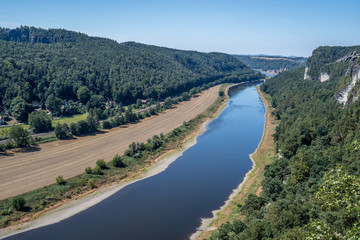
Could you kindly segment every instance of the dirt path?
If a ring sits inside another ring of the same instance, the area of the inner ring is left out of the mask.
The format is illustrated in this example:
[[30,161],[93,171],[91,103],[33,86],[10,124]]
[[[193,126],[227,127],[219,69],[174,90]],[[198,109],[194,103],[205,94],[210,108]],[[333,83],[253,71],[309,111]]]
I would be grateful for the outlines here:
[[228,221],[231,222],[236,219],[241,219],[242,217],[239,211],[232,211],[237,208],[237,203],[243,203],[249,194],[254,194],[258,195],[262,192],[261,183],[263,179],[264,171],[265,166],[273,162],[275,155],[275,146],[272,135],[275,133],[275,128],[278,124],[278,122],[271,113],[274,110],[271,106],[269,96],[260,91],[259,87],[256,87],[263,102],[266,110],[265,115],[265,126],[263,136],[258,147],[250,157],[253,162],[253,168],[246,176],[244,180],[229,198],[225,205],[218,211],[213,212],[216,218],[208,219],[204,219],[201,227],[205,230],[202,232],[196,232],[190,239],[208,239],[213,231],[220,227],[224,223]]
[[210,106],[218,97],[219,85],[204,92],[199,96],[189,101],[180,103],[174,108],[142,121],[136,124],[133,124],[103,132],[94,136],[80,137],[75,140],[56,141],[40,145],[39,149],[35,149],[33,152],[19,153],[10,153],[7,155],[0,155],[0,200],[23,193],[54,183],[55,179],[58,175],[63,175],[65,179],[81,174],[87,166],[94,167],[97,160],[104,157],[105,161],[111,160],[115,154],[122,154],[128,147],[131,142],[144,142],[155,134],[166,133],[179,126],[185,121],[190,120]]

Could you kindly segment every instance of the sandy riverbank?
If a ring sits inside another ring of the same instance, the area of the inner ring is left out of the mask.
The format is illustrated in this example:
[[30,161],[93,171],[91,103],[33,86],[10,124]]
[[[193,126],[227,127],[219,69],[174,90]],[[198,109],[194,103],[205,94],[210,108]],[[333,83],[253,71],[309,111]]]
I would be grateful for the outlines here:
[[263,134],[261,139],[257,147],[253,153],[249,155],[252,162],[252,167],[249,172],[247,172],[242,182],[238,186],[231,194],[222,207],[219,209],[212,211],[213,217],[211,218],[206,218],[202,219],[202,222],[200,228],[204,231],[197,231],[191,235],[190,239],[194,239],[205,238],[209,237],[212,231],[216,230],[220,226],[211,226],[212,223],[218,218],[218,214],[229,210],[230,203],[242,193],[245,194],[250,185],[252,185],[254,181],[254,177],[260,173],[259,168],[257,168],[257,161],[254,160],[254,156],[262,146],[264,141],[265,136],[267,135],[267,131],[269,122],[268,115],[269,117],[269,108],[267,103],[262,93],[258,86],[257,89],[259,96],[265,107],[265,112],[264,117],[265,117]]
[[208,124],[211,120],[208,120],[201,125],[201,127],[194,137],[188,140],[181,149],[167,153],[155,160],[155,164],[147,169],[143,174],[132,180],[119,184],[101,189],[82,198],[73,201],[69,203],[46,213],[37,219],[21,224],[21,225],[0,230],[0,239],[33,229],[56,223],[61,221],[85,210],[93,206],[114,194],[118,191],[127,186],[134,183],[158,174],[162,172],[173,162],[181,156],[182,156],[183,152],[195,145],[197,142],[197,137],[205,131]]
[[[118,184],[101,188],[92,193],[78,199],[74,200],[69,203],[62,204],[60,207],[48,211],[36,219],[23,223],[20,225],[10,227],[0,230],[0,239],[33,229],[56,223],[61,221],[85,210],[107,198],[114,194],[118,191],[127,186],[136,182],[158,174],[165,170],[173,162],[183,154],[183,152],[195,145],[197,142],[197,137],[205,131],[208,124],[220,114],[226,105],[225,101],[217,111],[213,119],[210,119],[203,123],[197,131],[193,133],[193,136],[188,140],[186,142],[181,149],[174,150],[164,154],[157,159],[155,161],[154,165],[146,169],[143,174],[139,175],[134,179]],[[226,91],[230,88],[229,86]]]

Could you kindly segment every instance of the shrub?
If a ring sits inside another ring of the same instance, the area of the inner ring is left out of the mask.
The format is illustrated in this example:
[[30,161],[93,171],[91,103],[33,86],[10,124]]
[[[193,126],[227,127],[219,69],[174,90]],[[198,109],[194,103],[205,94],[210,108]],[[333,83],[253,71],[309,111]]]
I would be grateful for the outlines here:
[[26,203],[26,200],[22,197],[15,197],[17,198],[13,198],[12,203],[12,207],[15,209],[19,211],[22,210]]
[[117,167],[121,168],[126,166],[125,165],[123,161],[122,160],[121,156],[120,156],[117,154],[116,154],[113,159],[112,162],[112,163],[114,167]]
[[28,122],[29,120],[30,129],[35,133],[48,132],[52,130],[52,121],[50,115],[44,112],[33,112],[29,115]]
[[78,135],[79,133],[79,125],[76,123],[70,123],[70,130],[73,135]]
[[56,180],[57,184],[60,185],[64,185],[66,182],[63,177],[63,175],[62,177],[61,175],[57,177]]
[[63,124],[59,123],[58,123],[55,128],[55,134],[58,139],[66,139],[71,137],[72,135],[70,129],[66,123]]
[[109,121],[103,121],[102,125],[104,129],[111,129],[112,127],[112,123]]
[[100,167],[98,166],[96,166],[92,172],[92,174],[99,175],[103,175],[103,173]]
[[91,167],[87,167],[85,170],[85,173],[88,174],[92,174],[93,172],[92,168]]
[[99,159],[96,163],[97,166],[101,169],[106,169],[107,168],[106,163],[104,160],[105,159]]
[[87,187],[90,189],[96,188],[95,187],[94,179],[93,178],[89,178],[87,182]]

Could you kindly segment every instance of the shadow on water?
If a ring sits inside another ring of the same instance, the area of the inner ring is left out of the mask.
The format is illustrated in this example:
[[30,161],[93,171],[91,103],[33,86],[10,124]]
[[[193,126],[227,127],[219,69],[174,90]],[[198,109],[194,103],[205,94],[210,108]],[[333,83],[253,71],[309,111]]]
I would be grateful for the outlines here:
[[245,175],[251,168],[252,164],[249,156],[256,148],[261,138],[264,124],[264,108],[259,108],[262,104],[254,85],[242,85],[231,90],[231,99],[223,112],[207,126],[207,130],[197,139],[197,144],[185,151],[183,155],[170,165],[166,171],[147,179],[142,180],[128,186],[96,205],[84,211],[58,223],[29,231],[11,237],[7,239],[137,239],[167,239],[187,239],[201,223],[201,218],[212,217],[212,211],[222,206],[234,189],[242,182]]

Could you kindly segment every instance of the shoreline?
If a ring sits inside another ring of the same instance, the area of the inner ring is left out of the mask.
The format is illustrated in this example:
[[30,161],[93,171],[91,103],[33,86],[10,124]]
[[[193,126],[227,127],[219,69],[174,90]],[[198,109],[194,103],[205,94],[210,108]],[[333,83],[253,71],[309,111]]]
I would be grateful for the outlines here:
[[229,206],[231,202],[235,200],[235,197],[239,195],[244,189],[246,184],[247,184],[251,174],[255,172],[257,168],[257,162],[255,161],[253,156],[257,153],[262,144],[266,134],[267,129],[266,127],[269,120],[267,116],[269,111],[269,107],[267,103],[265,98],[259,88],[259,86],[256,87],[260,98],[263,103],[265,108],[264,118],[264,127],[262,136],[257,147],[253,153],[249,154],[249,157],[252,162],[252,168],[248,171],[244,177],[243,181],[234,189],[225,202],[220,208],[212,211],[213,217],[209,218],[203,218],[201,221],[201,225],[198,227],[204,230],[200,231],[195,231],[190,237],[191,240],[200,239],[204,233],[212,232],[218,228],[211,225],[214,221],[218,219],[218,214],[224,211]]
[[[144,169],[143,173],[134,179],[130,179],[122,183],[112,184],[105,186],[78,198],[67,203],[60,203],[60,206],[48,210],[39,216],[14,226],[10,226],[0,230],[0,239],[38,228],[53,224],[61,221],[77,214],[97,204],[129,185],[153,176],[158,174],[164,171],[188,149],[195,145],[197,142],[197,137],[206,131],[207,125],[221,113],[226,106],[229,99],[228,94],[226,99],[219,107],[212,118],[208,119],[201,124],[200,128],[193,132],[187,140],[186,140],[181,148],[168,151],[163,154],[156,159],[155,158],[154,164]],[[226,87],[225,92],[228,93],[229,88],[236,85],[231,85]]]

